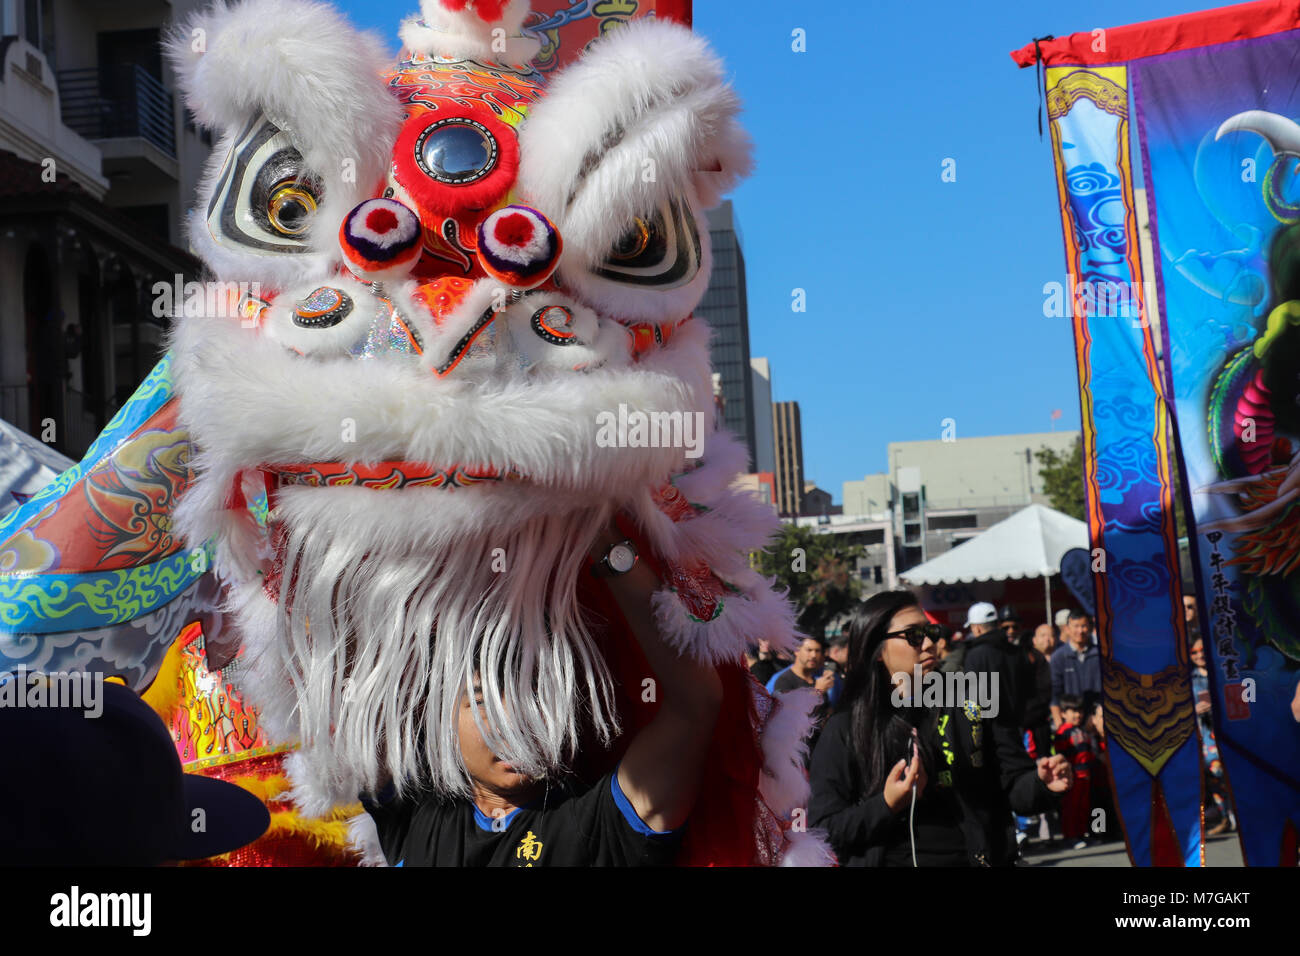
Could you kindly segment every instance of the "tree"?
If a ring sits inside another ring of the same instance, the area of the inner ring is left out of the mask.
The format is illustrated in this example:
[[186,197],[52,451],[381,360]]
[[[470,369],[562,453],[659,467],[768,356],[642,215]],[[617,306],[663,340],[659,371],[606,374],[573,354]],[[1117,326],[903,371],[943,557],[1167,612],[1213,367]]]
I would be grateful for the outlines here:
[[776,578],[779,587],[788,590],[788,596],[798,610],[797,624],[801,632],[823,638],[827,625],[854,605],[860,599],[861,583],[854,571],[857,559],[863,552],[862,546],[841,544],[835,535],[818,533],[814,528],[784,524],[765,551],[756,552],[756,566],[763,575]]
[[1062,453],[1045,446],[1034,454],[1040,465],[1039,473],[1046,494],[1053,508],[1080,520],[1085,520],[1085,502],[1083,480],[1082,442],[1080,438],[1069,453]]

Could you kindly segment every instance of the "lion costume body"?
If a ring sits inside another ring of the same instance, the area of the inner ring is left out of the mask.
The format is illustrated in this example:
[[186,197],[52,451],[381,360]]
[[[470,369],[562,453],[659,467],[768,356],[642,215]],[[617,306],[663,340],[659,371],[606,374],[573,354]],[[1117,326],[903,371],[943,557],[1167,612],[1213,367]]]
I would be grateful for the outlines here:
[[[528,64],[540,45],[523,29],[526,1],[427,0],[400,31],[404,47],[394,68],[377,38],[357,32],[327,6],[305,0],[246,0],[207,12],[174,34],[167,47],[192,112],[221,134],[191,219],[190,241],[223,291],[202,313],[177,316],[168,356],[79,465],[0,524],[0,623],[0,664],[121,673],[167,714],[206,694],[200,725],[237,701],[244,722],[192,759],[227,778],[290,779],[293,819],[342,820],[340,810],[390,779],[397,788],[469,792],[455,734],[458,697],[480,673],[492,749],[520,770],[537,776],[567,767],[593,779],[614,765],[627,739],[654,714],[653,676],[603,585],[585,573],[590,542],[614,515],[664,582],[653,603],[659,631],[680,651],[717,664],[726,696],[682,863],[825,862],[825,846],[797,825],[808,793],[801,757],[813,699],[801,691],[774,703],[747,675],[741,655],[761,638],[791,650],[796,640],[792,609],[747,562],[776,524],[769,508],[732,484],[746,465],[744,448],[715,425],[707,326],[690,315],[708,284],[711,260],[705,211],[749,169],[749,148],[718,62],[685,26],[638,20],[595,42],[582,58],[547,81]],[[158,592],[115,614],[51,616],[29,587],[70,575],[138,575],[147,569]],[[147,531],[104,504],[106,485],[133,502],[145,488]],[[180,627],[198,618],[205,638],[171,647]],[[116,532],[82,541],[96,521]]]

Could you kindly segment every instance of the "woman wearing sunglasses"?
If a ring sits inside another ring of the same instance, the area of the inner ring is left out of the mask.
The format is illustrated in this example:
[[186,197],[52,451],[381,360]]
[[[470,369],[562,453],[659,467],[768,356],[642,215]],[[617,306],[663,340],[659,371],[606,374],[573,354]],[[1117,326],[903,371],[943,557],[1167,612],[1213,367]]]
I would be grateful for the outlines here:
[[850,621],[848,670],[839,711],[827,724],[815,749],[811,767],[810,824],[824,829],[843,866],[953,866],[1010,865],[1017,855],[1012,812],[1028,815],[1053,808],[1054,795],[1068,791],[1072,780],[1068,763],[1060,756],[1031,761],[1013,730],[982,717],[975,701],[945,699],[941,706],[920,706],[922,688],[912,688],[918,667],[923,676],[936,670],[935,642],[944,629],[929,622],[912,592],[892,591],[874,595],[860,606]]

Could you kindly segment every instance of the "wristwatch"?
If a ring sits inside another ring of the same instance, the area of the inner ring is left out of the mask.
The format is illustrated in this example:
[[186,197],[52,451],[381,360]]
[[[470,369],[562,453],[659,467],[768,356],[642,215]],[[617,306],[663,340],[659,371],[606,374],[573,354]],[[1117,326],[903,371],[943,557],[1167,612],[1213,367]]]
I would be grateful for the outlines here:
[[618,576],[628,573],[635,565],[639,556],[632,541],[626,539],[609,547],[605,555],[592,566],[592,573],[597,577],[609,577]]

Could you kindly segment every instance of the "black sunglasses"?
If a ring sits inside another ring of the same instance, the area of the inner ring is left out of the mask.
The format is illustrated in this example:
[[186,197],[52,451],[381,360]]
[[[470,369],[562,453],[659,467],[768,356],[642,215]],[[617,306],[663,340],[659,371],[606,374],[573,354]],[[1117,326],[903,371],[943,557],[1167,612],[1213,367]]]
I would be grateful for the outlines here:
[[937,643],[942,638],[947,637],[950,633],[949,629],[939,624],[928,624],[924,625],[915,625],[899,631],[885,633],[885,638],[900,638],[906,640],[910,646],[917,649],[921,648],[927,638],[933,643]]

